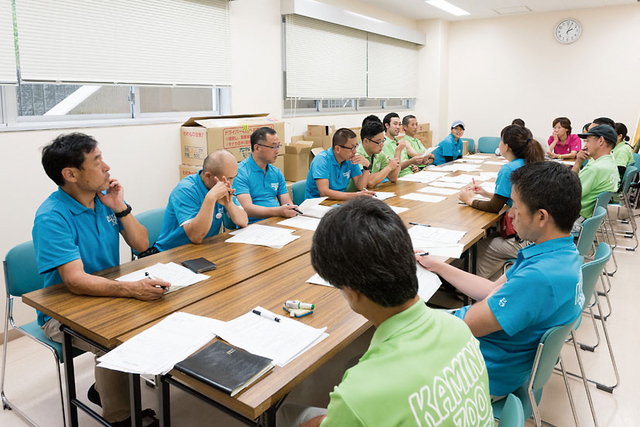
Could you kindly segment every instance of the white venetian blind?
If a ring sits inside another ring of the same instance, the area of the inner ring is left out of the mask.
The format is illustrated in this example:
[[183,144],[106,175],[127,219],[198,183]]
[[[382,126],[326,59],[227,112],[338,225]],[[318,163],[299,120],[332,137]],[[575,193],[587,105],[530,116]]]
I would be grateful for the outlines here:
[[290,98],[306,98],[315,99],[332,98],[336,99],[367,97],[366,73],[367,69],[367,33],[362,31],[298,15],[287,15],[285,28],[286,60],[286,96]]
[[12,9],[11,0],[0,0],[0,84],[17,84],[17,76],[15,56]]
[[412,43],[374,34],[368,33],[368,98],[417,98],[418,70],[418,54],[417,45]]
[[230,46],[228,0],[16,0],[16,9],[22,79],[26,82],[63,82],[70,83],[190,85],[197,86],[230,85]]

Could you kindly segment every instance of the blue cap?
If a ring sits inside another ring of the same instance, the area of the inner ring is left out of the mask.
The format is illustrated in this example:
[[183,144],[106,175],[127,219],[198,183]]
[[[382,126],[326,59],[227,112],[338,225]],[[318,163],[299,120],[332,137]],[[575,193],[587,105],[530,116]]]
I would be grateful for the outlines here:
[[463,130],[465,130],[465,126],[464,122],[460,121],[461,120],[457,120],[453,122],[451,126],[452,129],[458,126],[462,127]]

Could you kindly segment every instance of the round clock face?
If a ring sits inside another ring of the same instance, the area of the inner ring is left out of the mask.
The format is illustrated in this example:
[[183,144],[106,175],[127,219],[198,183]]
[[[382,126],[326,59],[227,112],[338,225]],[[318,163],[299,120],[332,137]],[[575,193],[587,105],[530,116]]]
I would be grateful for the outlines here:
[[581,33],[581,26],[579,22],[573,19],[567,19],[562,21],[556,26],[554,34],[557,41],[564,44],[569,44],[574,42],[580,37]]

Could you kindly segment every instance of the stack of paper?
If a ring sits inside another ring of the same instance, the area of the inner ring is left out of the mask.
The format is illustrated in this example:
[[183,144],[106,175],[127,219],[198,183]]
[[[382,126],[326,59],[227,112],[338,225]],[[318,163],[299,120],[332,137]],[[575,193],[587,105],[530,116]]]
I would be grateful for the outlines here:
[[480,172],[480,174],[481,178],[485,180],[495,178],[497,178],[498,172]]
[[459,193],[458,189],[445,188],[429,186],[428,186],[418,190],[418,191],[427,193],[445,195],[447,196]]
[[380,200],[385,200],[392,197],[396,196],[397,195],[393,192],[388,192],[376,191],[374,196]]
[[442,177],[448,174],[445,172],[425,171],[424,170],[417,173],[405,175],[397,180],[404,181],[417,182],[424,183],[428,183]]
[[154,326],[144,331],[98,359],[99,367],[130,373],[156,375],[166,374],[177,363],[183,360],[205,345],[216,336],[216,331],[225,323],[217,320],[180,312],[172,314]]
[[405,195],[401,196],[402,199],[414,200],[423,202],[436,203],[440,202],[446,199],[446,197],[438,196],[433,196],[425,194],[417,193],[410,193]]
[[226,240],[226,242],[235,243],[241,243],[265,246],[277,249],[281,248],[287,244],[301,237],[292,235],[294,230],[276,227],[267,226],[256,224],[254,223],[245,228],[240,229],[230,233],[228,233],[234,236]]
[[279,225],[281,225],[315,231],[320,222],[319,218],[298,215],[294,217],[278,222]]
[[444,256],[444,257],[459,258],[464,248],[462,244],[456,243],[467,233],[464,231],[451,230],[445,228],[418,226],[413,226],[408,230],[411,238],[414,249],[427,252],[431,255]]
[[302,212],[304,216],[308,216],[317,218],[321,218],[332,208],[329,206],[324,206],[320,205],[321,202],[327,199],[327,197],[322,197],[320,198],[313,198],[304,200],[299,206],[298,209]]
[[[219,330],[218,335],[230,344],[243,349],[251,353],[272,359],[279,366],[283,366],[328,336],[325,332],[326,328],[316,329],[297,321],[284,316],[277,315],[261,307],[256,307],[255,310],[272,318],[263,317],[251,311],[228,322]],[[280,320],[274,322],[273,317]]]
[[172,292],[210,278],[207,274],[197,274],[186,268],[172,262],[166,264],[158,263],[152,266],[128,274],[115,279],[119,281],[137,281],[146,278],[147,274],[153,277],[161,279],[172,284],[168,292]]

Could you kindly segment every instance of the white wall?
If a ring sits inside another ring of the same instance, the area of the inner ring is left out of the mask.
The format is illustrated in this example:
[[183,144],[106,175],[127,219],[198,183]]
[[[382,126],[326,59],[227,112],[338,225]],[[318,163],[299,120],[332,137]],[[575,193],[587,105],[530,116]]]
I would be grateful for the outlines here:
[[[39,205],[56,187],[45,174],[40,163],[40,148],[62,133],[81,131],[94,136],[99,142],[106,161],[111,167],[111,174],[119,179],[124,186],[126,199],[134,207],[134,214],[166,205],[168,195],[177,182],[180,157],[179,123],[157,125],[122,126],[97,128],[12,132],[0,132],[0,182],[4,183],[0,192],[2,203],[0,214],[1,231],[0,252],[2,258],[12,246],[30,239],[34,215]],[[278,118],[282,117],[283,106],[282,50],[280,0],[241,0],[230,2],[232,47],[232,82],[231,109],[233,114],[267,112]],[[301,117],[286,119],[285,141],[305,131],[307,124],[331,124],[341,127],[357,127],[367,114],[348,114],[337,116]],[[417,21],[397,16],[357,1],[328,1],[326,3],[416,29]],[[17,303],[16,312],[19,323],[35,320],[35,313],[32,308]],[[127,261],[129,254],[123,242],[121,246],[122,261]],[[0,302],[4,316],[5,297],[2,291]],[[0,319],[0,327],[4,327],[4,321]]]

